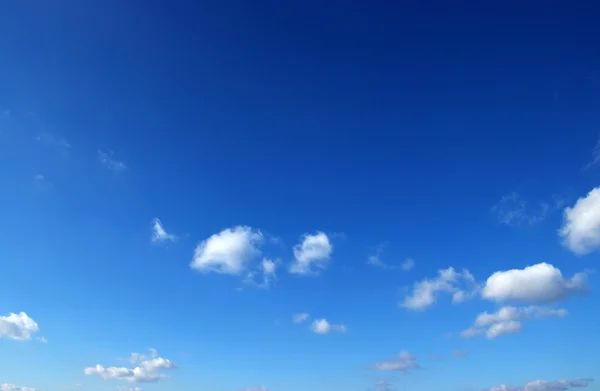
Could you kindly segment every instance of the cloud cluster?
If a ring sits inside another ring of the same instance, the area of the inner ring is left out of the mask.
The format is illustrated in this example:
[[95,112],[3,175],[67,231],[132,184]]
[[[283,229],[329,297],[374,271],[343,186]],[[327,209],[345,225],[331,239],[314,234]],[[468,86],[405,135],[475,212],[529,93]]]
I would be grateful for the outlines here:
[[587,387],[591,379],[584,379],[580,380],[564,380],[552,381],[538,380],[530,382],[522,386],[511,386],[503,384],[501,385],[489,388],[488,391],[565,391],[574,388],[582,388]]
[[308,275],[309,274],[316,274],[327,265],[333,250],[333,247],[327,235],[322,232],[318,232],[315,234],[305,234],[302,242],[296,245],[293,250],[295,259],[290,268],[290,272],[294,274]]
[[135,368],[115,367],[105,367],[99,364],[93,367],[84,368],[85,375],[97,375],[101,377],[105,380],[121,380],[129,382],[140,383],[154,382],[170,378],[159,371],[163,370],[175,368],[175,365],[169,360],[158,356],[156,350],[151,350],[151,355],[149,356],[136,353],[132,354],[129,360],[132,364],[137,364]]
[[520,307],[507,306],[501,308],[494,313],[483,312],[478,315],[472,327],[461,332],[461,336],[465,338],[469,338],[481,335],[485,335],[489,339],[493,339],[505,334],[514,334],[522,331],[522,321],[528,320],[532,318],[549,317],[564,317],[569,313],[564,309],[554,309],[536,306]]
[[39,332],[39,325],[24,312],[20,312],[19,314],[11,313],[7,316],[0,317],[0,338],[4,337],[10,339],[24,341],[31,340],[33,334]]
[[584,197],[579,198],[573,206],[564,208],[563,223],[558,232],[562,240],[563,245],[576,254],[583,255],[599,249],[600,247],[600,186],[593,189]]
[[585,292],[587,284],[587,277],[585,273],[579,273],[570,278],[564,278],[560,270],[552,265],[544,262],[521,269],[494,272],[487,280],[482,292],[482,298],[498,302],[505,302],[509,301],[533,303],[548,303],[562,300],[571,295]]
[[394,371],[406,373],[414,369],[420,368],[420,366],[417,362],[416,357],[407,351],[401,351],[396,357],[392,359],[379,362],[373,365],[372,368],[376,370],[387,371]]
[[452,303],[459,303],[471,298],[479,292],[479,287],[470,272],[466,269],[461,272],[456,272],[454,268],[450,267],[449,268],[438,271],[438,277],[434,279],[425,279],[415,283],[412,292],[406,296],[400,306],[410,310],[423,310],[433,305],[441,293],[445,293],[452,294]]

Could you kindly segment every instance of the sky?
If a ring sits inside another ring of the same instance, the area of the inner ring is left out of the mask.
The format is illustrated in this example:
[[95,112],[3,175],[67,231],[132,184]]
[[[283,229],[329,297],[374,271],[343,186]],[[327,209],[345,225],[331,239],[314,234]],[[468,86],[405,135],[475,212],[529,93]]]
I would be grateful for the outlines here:
[[4,1],[0,13],[0,352],[0,391],[401,391],[513,391],[600,390],[598,264],[600,245],[600,30],[593,5],[542,1],[458,4],[445,2],[321,1],[91,1]]

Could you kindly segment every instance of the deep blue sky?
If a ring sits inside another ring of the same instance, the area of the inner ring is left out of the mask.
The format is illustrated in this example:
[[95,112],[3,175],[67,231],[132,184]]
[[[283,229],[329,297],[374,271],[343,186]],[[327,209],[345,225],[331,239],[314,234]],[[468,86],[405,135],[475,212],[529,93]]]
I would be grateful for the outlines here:
[[[0,315],[24,312],[40,325],[30,342],[13,339],[0,327],[0,383],[52,391],[79,383],[93,391],[130,383],[83,374],[87,366],[135,367],[119,359],[152,348],[178,366],[168,380],[140,385],[146,390],[239,390],[264,384],[269,391],[383,389],[382,380],[401,390],[476,390],[502,384],[521,386],[533,380],[598,378],[596,331],[600,325],[593,273],[588,277],[592,294],[561,300],[498,303],[485,299],[475,287],[468,302],[453,305],[447,291],[426,311],[399,306],[417,282],[434,279],[441,268],[468,269],[481,288],[492,273],[546,262],[561,270],[565,278],[597,266],[596,244],[583,254],[556,233],[570,221],[564,213],[597,186],[600,173],[592,155],[600,127],[600,9],[592,4],[541,1],[488,3],[311,1],[62,1],[5,2],[0,8]],[[216,233],[246,225],[263,234],[262,256],[277,261],[277,277],[263,290],[244,282],[245,272],[258,266],[261,256],[249,259],[243,274],[234,275],[190,269],[195,248]],[[516,304],[568,309],[569,316],[524,322],[522,332],[493,339],[458,337],[481,312]],[[333,248],[318,276],[290,273],[296,244],[321,231]],[[420,367],[403,374],[373,367],[405,350],[415,355]],[[322,318],[348,329],[323,335],[310,331],[311,321]],[[154,217],[178,240],[150,241]],[[305,323],[294,324],[291,316],[305,311],[311,315]],[[600,230],[600,220],[584,228],[594,238]],[[399,266],[410,257],[416,265],[407,272]],[[376,254],[384,265],[367,263]],[[467,357],[448,357],[469,348]]]

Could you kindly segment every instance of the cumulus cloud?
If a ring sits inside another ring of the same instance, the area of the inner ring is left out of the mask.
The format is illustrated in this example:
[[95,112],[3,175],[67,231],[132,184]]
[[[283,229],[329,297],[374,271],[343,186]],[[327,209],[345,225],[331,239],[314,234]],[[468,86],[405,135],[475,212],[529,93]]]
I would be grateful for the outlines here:
[[465,338],[470,338],[481,335],[485,335],[489,339],[494,339],[502,335],[519,333],[522,329],[522,321],[528,320],[532,318],[551,317],[563,317],[569,314],[566,309],[555,309],[537,306],[520,307],[506,306],[501,308],[496,312],[491,314],[487,312],[480,313],[471,327],[461,332],[461,336]]
[[159,371],[163,370],[175,368],[175,366],[170,360],[159,357],[155,350],[151,350],[151,356],[148,356],[136,353],[132,354],[129,361],[138,364],[135,368],[115,367],[105,367],[99,364],[93,367],[84,368],[85,375],[97,375],[101,377],[105,380],[120,380],[137,383],[155,382],[161,380],[170,378]]
[[261,254],[259,247],[263,241],[263,236],[261,232],[250,227],[244,226],[238,226],[226,229],[218,233],[214,234],[207,239],[203,241],[196,247],[193,260],[190,266],[194,269],[204,272],[211,272],[234,275],[238,275],[244,272],[247,268],[249,263]]
[[410,310],[423,310],[429,307],[435,303],[440,293],[445,293],[452,294],[452,303],[459,303],[471,298],[478,292],[479,288],[474,278],[469,271],[465,269],[462,273],[456,271],[451,266],[447,269],[439,270],[437,279],[426,279],[415,283],[411,294],[406,296],[400,306]]
[[482,292],[482,298],[499,302],[505,302],[509,301],[533,303],[547,303],[559,301],[572,295],[585,292],[587,284],[587,277],[585,273],[578,273],[569,279],[564,277],[559,269],[547,263],[541,263],[522,269],[515,269],[495,272],[488,278]]
[[165,230],[163,225],[160,219],[154,217],[152,224],[152,241],[157,243],[160,242],[166,242],[168,241],[173,242],[178,238],[174,235],[169,233]]
[[331,324],[324,318],[314,320],[310,327],[313,332],[317,334],[327,334],[333,332],[343,332],[347,331],[346,325],[340,324]]
[[294,314],[292,317],[292,321],[295,323],[301,323],[309,319],[309,314],[307,313],[300,313],[298,314]]
[[11,313],[7,316],[0,317],[0,338],[4,337],[10,339],[24,341],[31,340],[33,334],[39,332],[39,325],[24,312],[20,312],[19,314]]
[[522,386],[512,386],[503,384],[501,385],[489,388],[488,391],[564,391],[573,388],[583,388],[587,387],[589,383],[588,379],[583,380],[562,380],[552,381],[538,380],[530,382]]
[[600,247],[600,186],[593,189],[584,197],[579,198],[573,206],[564,208],[562,227],[557,231],[562,239],[562,244],[576,254],[583,255],[599,249]]
[[386,360],[375,364],[371,367],[374,369],[384,371],[397,371],[401,372],[406,373],[414,369],[420,368],[420,366],[417,362],[416,357],[407,351],[401,351],[398,356],[390,360]]
[[36,391],[36,388],[17,386],[12,384],[8,384],[4,383],[6,384],[0,384],[0,391]]
[[305,234],[301,243],[297,244],[294,248],[294,255],[295,259],[290,268],[291,273],[300,275],[317,274],[319,269],[323,269],[329,261],[333,248],[333,247],[327,235],[322,232],[318,232],[315,234]]
[[101,164],[102,164],[107,168],[112,171],[116,173],[120,172],[127,169],[127,165],[123,161],[115,160],[113,151],[105,152],[98,150],[98,158]]

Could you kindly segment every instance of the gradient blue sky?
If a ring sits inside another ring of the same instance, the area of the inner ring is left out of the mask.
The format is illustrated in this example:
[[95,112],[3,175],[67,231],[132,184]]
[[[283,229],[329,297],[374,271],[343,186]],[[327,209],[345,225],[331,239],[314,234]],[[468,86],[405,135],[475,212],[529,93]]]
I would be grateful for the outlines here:
[[[218,391],[479,390],[507,384],[504,390],[547,391],[558,383],[524,387],[527,382],[567,380],[563,387],[588,385],[587,390],[600,390],[597,382],[581,380],[600,377],[600,301],[595,293],[600,235],[600,152],[596,146],[600,121],[600,28],[595,7],[542,1],[460,5],[444,3],[323,1],[62,1],[3,2],[0,13],[0,384],[2,391],[112,390],[122,387],[148,390]],[[148,383],[130,374],[111,376],[109,368],[147,368],[146,375],[164,374],[171,377]],[[482,318],[475,325],[477,314],[502,310],[502,316]],[[292,319],[301,312],[310,315],[300,323]],[[127,362],[134,351],[148,356]],[[104,367],[104,377],[89,368]],[[157,235],[156,217],[165,231]]]

